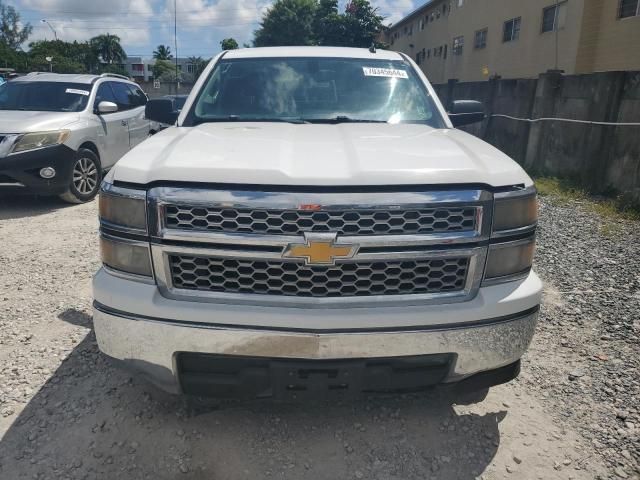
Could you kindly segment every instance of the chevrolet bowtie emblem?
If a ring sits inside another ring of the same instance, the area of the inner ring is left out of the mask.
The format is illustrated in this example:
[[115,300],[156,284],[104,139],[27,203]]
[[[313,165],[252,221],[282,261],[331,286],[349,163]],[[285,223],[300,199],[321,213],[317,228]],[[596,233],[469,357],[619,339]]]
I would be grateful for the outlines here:
[[307,265],[334,265],[336,259],[345,259],[353,257],[358,250],[358,246],[347,244],[336,244],[336,234],[305,234],[306,243],[298,243],[290,244],[284,249],[283,258],[304,259]]

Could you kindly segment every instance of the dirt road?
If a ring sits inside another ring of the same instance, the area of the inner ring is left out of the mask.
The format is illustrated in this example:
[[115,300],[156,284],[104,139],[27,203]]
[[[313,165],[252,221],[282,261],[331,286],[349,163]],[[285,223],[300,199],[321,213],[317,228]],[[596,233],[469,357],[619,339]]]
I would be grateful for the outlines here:
[[0,480],[8,479],[303,479],[547,479],[640,478],[640,317],[640,225],[616,221],[613,229],[582,205],[543,201],[537,268],[547,285],[539,329],[518,381],[493,389],[485,401],[473,406],[457,406],[440,394],[364,398],[356,403],[285,406],[265,402],[229,403],[216,407],[166,395],[127,373],[114,368],[97,350],[91,319],[91,276],[98,267],[96,203],[71,207],[53,200],[0,198]]

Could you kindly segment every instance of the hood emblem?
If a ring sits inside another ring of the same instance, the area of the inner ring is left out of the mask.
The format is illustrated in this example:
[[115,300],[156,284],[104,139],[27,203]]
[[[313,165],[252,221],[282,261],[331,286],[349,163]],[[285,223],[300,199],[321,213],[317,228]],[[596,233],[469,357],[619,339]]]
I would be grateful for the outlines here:
[[305,243],[293,243],[288,245],[285,249],[282,255],[283,258],[300,259],[304,259],[306,265],[320,265],[329,266],[334,265],[336,260],[352,258],[357,252],[359,246],[350,244],[336,244],[337,234],[331,233],[305,233]]

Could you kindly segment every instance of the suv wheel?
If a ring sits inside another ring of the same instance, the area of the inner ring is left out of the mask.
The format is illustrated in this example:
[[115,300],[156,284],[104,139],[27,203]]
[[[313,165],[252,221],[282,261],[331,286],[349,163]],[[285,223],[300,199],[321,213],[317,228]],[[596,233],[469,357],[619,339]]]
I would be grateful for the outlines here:
[[60,196],[64,201],[71,203],[84,203],[93,199],[97,194],[99,190],[102,177],[102,170],[99,158],[94,152],[88,149],[81,148],[78,152],[74,164],[68,190]]

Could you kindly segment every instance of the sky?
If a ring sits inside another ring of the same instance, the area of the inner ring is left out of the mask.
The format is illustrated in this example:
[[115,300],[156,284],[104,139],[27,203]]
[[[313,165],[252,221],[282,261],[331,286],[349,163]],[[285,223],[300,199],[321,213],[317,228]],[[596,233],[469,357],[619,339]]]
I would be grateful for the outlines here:
[[[54,34],[48,25],[41,20],[46,19],[56,32],[59,39],[67,41],[85,40],[102,33],[116,34],[121,38],[123,47],[129,56],[150,56],[158,44],[170,45],[174,53],[174,0],[4,0],[5,4],[12,5],[19,11],[23,22],[30,22],[34,28],[29,41],[54,38]],[[250,42],[263,14],[273,0],[177,0],[178,52],[179,57],[198,56],[208,58],[220,51],[220,42],[223,38],[234,37],[240,45]],[[426,0],[371,0],[385,18],[385,24],[396,22]],[[347,0],[340,0],[341,11]]]

